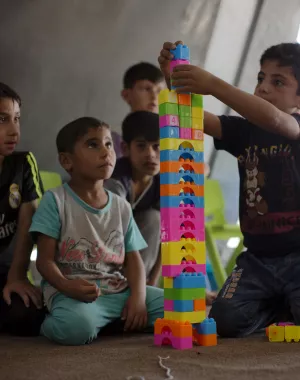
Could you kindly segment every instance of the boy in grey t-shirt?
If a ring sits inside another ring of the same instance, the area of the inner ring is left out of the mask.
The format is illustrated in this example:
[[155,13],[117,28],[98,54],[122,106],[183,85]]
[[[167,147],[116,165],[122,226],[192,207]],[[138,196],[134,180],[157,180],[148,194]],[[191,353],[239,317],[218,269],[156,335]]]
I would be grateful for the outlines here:
[[113,321],[123,317],[125,321],[125,330],[139,330],[153,326],[156,319],[163,317],[163,290],[147,286],[144,267],[138,251],[147,246],[135,223],[129,202],[104,189],[103,181],[112,175],[116,159],[109,127],[97,119],[84,117],[76,120],[66,125],[57,135],[57,146],[61,165],[71,176],[70,182],[45,194],[35,215],[30,230],[37,238],[38,252],[37,267],[43,277],[43,291],[46,304],[50,312],[42,326],[41,333],[51,340],[67,345],[78,345],[87,343],[96,338],[101,329]]

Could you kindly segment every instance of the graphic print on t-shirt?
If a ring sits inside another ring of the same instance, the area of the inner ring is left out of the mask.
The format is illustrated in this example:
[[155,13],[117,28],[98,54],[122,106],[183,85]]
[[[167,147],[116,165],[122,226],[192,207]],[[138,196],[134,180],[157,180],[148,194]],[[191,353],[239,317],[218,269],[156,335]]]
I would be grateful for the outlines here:
[[299,178],[295,155],[297,151],[294,147],[289,144],[278,144],[267,147],[259,147],[255,145],[246,148],[244,153],[238,157],[239,166],[243,187],[241,190],[241,197],[240,202],[241,209],[240,222],[242,231],[251,234],[279,234],[293,231],[296,228],[300,228],[300,178]]
[[268,210],[268,206],[262,195],[261,190],[265,185],[265,173],[259,169],[259,159],[254,150],[252,157],[251,154],[251,147],[247,151],[247,156],[245,162],[245,170],[246,176],[244,181],[245,201],[246,199],[247,213],[250,218],[255,218],[258,214],[262,215],[266,214]]

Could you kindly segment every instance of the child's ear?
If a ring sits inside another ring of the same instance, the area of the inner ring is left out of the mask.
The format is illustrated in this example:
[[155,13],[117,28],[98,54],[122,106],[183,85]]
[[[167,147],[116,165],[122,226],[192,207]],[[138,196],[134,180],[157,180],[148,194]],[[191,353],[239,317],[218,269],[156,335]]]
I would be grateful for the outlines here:
[[124,101],[129,105],[130,105],[130,89],[124,89],[121,91],[121,95]]
[[72,161],[69,153],[59,153],[59,161],[62,167],[68,172],[70,172],[72,168]]
[[121,151],[123,155],[123,156],[128,157],[129,155],[129,146],[126,142],[122,141],[121,144]]

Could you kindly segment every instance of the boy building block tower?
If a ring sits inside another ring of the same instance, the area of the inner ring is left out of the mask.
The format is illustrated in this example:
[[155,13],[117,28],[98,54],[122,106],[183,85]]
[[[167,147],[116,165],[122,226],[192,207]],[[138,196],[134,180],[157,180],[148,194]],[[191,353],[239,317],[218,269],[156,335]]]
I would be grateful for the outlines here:
[[[160,153],[161,167],[160,165],[161,223],[162,258],[162,274],[164,278],[164,318],[156,321],[154,335],[155,345],[171,344],[173,348],[180,349],[192,348],[193,342],[206,346],[217,345],[216,325],[213,319],[206,319],[205,285],[206,263],[205,237],[204,196],[203,110],[203,100],[201,95],[193,94],[176,94],[171,81],[171,92],[167,89],[161,91],[159,95]],[[170,64],[170,72],[179,64],[189,64],[189,47],[179,44],[175,50],[171,51],[174,57]]]

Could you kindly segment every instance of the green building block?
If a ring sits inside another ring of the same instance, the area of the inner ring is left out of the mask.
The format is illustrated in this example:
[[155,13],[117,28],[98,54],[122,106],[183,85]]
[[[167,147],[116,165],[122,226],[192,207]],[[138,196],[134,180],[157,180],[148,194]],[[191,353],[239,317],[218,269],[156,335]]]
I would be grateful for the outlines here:
[[178,115],[178,104],[170,103],[164,103],[159,105],[159,114],[160,116],[169,115]]
[[192,106],[193,107],[199,107],[203,108],[203,96],[198,94],[192,94],[191,98]]
[[192,300],[201,299],[205,298],[205,288],[185,288],[177,289],[171,288],[169,289],[165,288],[164,291],[164,298],[170,300]]
[[192,121],[191,117],[184,117],[180,116],[179,123],[180,127],[185,128],[192,128]]
[[187,105],[179,105],[179,116],[184,117],[191,117],[191,107]]

